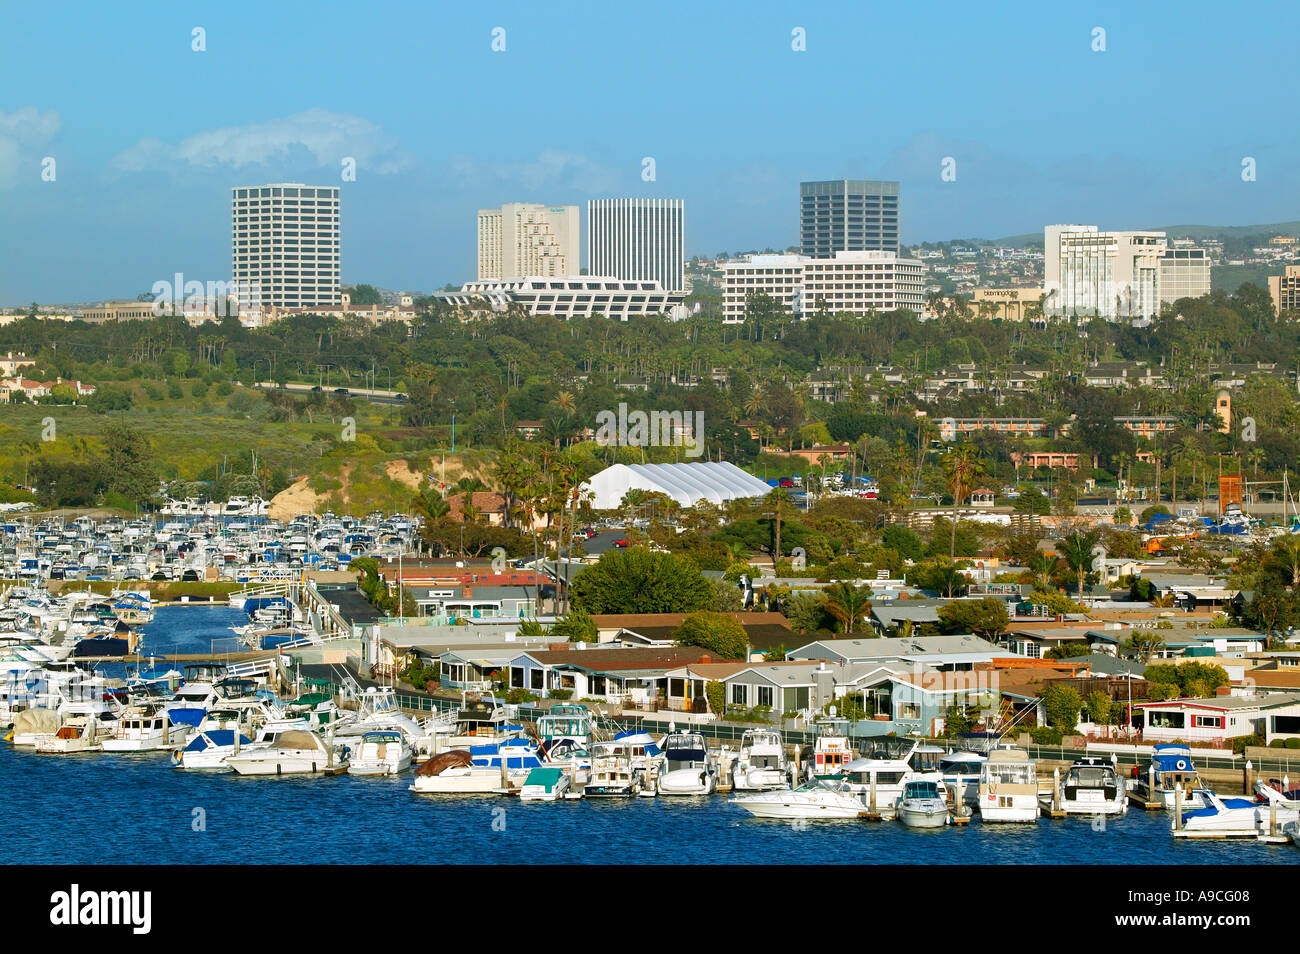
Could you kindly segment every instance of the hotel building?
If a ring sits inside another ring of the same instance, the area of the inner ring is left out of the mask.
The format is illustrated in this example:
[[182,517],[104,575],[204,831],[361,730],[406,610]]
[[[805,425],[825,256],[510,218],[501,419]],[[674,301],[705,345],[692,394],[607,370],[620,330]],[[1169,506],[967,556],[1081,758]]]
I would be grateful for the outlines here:
[[1108,319],[1128,318],[1137,319],[1155,317],[1160,307],[1159,282],[1161,261],[1168,246],[1164,232],[1101,232],[1095,226],[1075,225],[1053,225],[1045,227],[1045,314],[1072,317],[1096,316]]
[[1287,311],[1300,312],[1300,266],[1292,265],[1286,267],[1284,275],[1278,276],[1268,276],[1268,287],[1278,316]]
[[479,281],[528,276],[554,277],[580,273],[579,206],[552,206],[524,203],[508,203],[499,208],[478,210],[478,277]]

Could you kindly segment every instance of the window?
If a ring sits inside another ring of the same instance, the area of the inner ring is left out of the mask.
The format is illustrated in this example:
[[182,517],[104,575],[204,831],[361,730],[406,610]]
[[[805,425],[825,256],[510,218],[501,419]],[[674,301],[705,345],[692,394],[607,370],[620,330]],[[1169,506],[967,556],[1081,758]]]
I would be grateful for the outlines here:
[[736,683],[731,686],[731,703],[734,705],[746,705],[748,696],[747,691],[747,686],[740,683]]
[[681,678],[671,678],[669,681],[669,687],[668,696],[675,698],[680,698],[685,696],[685,680]]
[[758,686],[757,691],[758,705],[770,708],[773,703],[773,688],[770,686]]
[[530,670],[530,688],[535,689],[542,689],[544,686],[544,673],[542,669],[538,668],[534,668]]
[[1194,728],[1210,728],[1223,729],[1223,717],[1219,716],[1212,716],[1194,715]]
[[510,676],[509,685],[513,688],[525,688],[524,669],[522,666],[512,666],[510,669]]

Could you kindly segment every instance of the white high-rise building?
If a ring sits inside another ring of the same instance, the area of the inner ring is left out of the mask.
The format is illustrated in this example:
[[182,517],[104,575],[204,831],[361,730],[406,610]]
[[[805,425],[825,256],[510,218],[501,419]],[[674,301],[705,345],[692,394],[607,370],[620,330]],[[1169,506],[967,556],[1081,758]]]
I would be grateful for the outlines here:
[[1171,304],[1182,298],[1199,298],[1211,293],[1211,261],[1205,248],[1178,247],[1167,249],[1160,260],[1159,275],[1159,299],[1161,305]]
[[744,261],[724,263],[723,316],[724,324],[744,321],[746,305],[751,294],[759,294],[774,298],[798,318],[824,311],[831,314],[846,313],[859,317],[906,308],[920,315],[925,301],[924,265],[919,259],[902,258],[890,251],[838,251],[833,257],[813,258],[801,255],[755,255]]
[[274,183],[255,187],[235,187],[232,191],[232,257],[233,277],[238,286],[257,289],[253,303],[263,307],[290,308],[336,305],[340,303],[340,187],[309,186],[299,183]]
[[554,277],[579,274],[580,269],[579,206],[549,206],[532,203],[508,203],[497,209],[484,209],[478,211],[478,281],[490,281],[521,277]]
[[1142,231],[1100,232],[1096,226],[1074,225],[1052,225],[1045,228],[1045,295],[1044,310],[1047,315],[1074,317],[1095,316],[1113,320],[1120,318],[1141,319],[1158,315],[1160,300],[1159,285],[1161,262],[1167,247],[1167,238],[1164,232]]
[[588,272],[594,276],[607,276],[625,280],[656,280],[663,291],[678,292],[684,290],[684,199],[623,198],[588,201]]

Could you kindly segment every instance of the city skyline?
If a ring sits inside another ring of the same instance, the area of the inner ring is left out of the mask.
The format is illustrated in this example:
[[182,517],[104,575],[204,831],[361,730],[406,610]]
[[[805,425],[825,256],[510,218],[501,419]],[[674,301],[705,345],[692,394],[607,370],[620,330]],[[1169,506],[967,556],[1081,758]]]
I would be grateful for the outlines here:
[[[7,226],[0,240],[0,302],[77,301],[138,294],[177,271],[210,279],[228,278],[229,248],[222,223],[229,189],[251,181],[338,184],[345,205],[342,282],[429,290],[474,278],[476,250],[467,226],[478,210],[517,201],[576,206],[601,197],[683,198],[692,211],[684,256],[799,245],[797,183],[835,178],[897,180],[906,194],[901,243],[1030,234],[1051,222],[1096,221],[1104,229],[1151,229],[1177,224],[1244,225],[1300,219],[1289,185],[1300,171],[1300,130],[1280,123],[1268,96],[1242,96],[1260,63],[1281,91],[1297,73],[1282,31],[1264,29],[1288,8],[1267,2],[1211,31],[1179,27],[1174,4],[1071,12],[1015,3],[993,25],[979,10],[952,8],[933,18],[923,40],[910,38],[904,10],[864,14],[847,4],[806,11],[790,4],[742,22],[724,10],[692,9],[691,29],[678,29],[677,9],[588,11],[581,20],[557,21],[511,4],[486,13],[435,10],[359,19],[340,32],[337,18],[304,19],[298,6],[259,10],[261,40],[241,27],[248,4],[184,12],[146,3],[147,34],[95,9],[62,24],[35,4],[12,4],[0,72],[0,192]],[[1156,61],[1189,68],[1196,108],[1149,110],[1131,88]],[[584,92],[584,110],[534,108],[502,115],[498,103],[538,70]],[[836,96],[806,97],[809,86],[827,91],[874,88],[887,79],[902,90],[907,107],[846,120]],[[53,47],[71,64],[94,64],[109,45],[120,52],[110,73],[43,69],[42,56]],[[866,66],[848,53],[867,35],[898,34]],[[831,134],[791,139],[771,135],[782,115]],[[637,68],[666,43],[684,66],[668,71]],[[298,48],[343,67],[299,75]],[[421,72],[422,51],[435,37],[441,54],[436,68]],[[349,67],[369,50],[386,54],[363,70]],[[1015,56],[989,57],[988,49],[1014,39]],[[270,56],[262,70],[240,70],[241,63]],[[1254,162],[1255,179],[1243,179],[1245,159]],[[681,112],[684,98],[705,106]]]

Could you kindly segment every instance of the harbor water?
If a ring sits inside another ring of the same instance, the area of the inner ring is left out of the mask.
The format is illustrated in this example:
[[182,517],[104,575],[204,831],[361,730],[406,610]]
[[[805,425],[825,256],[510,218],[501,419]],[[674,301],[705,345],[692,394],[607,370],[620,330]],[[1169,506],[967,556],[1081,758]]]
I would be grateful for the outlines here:
[[[1032,824],[951,827],[932,831],[910,830],[895,822],[837,821],[796,824],[752,818],[725,797],[523,802],[513,798],[416,795],[408,790],[412,776],[255,778],[177,770],[163,753],[45,756],[0,744],[0,793],[9,809],[0,814],[0,862],[15,863],[237,864],[241,863],[446,864],[522,863],[717,864],[731,863],[1106,864],[1295,864],[1296,848],[1245,841],[1174,841],[1167,814],[1132,810],[1116,820],[1039,820]],[[145,631],[146,645],[155,652],[203,652],[242,616],[226,607],[164,607]]]

